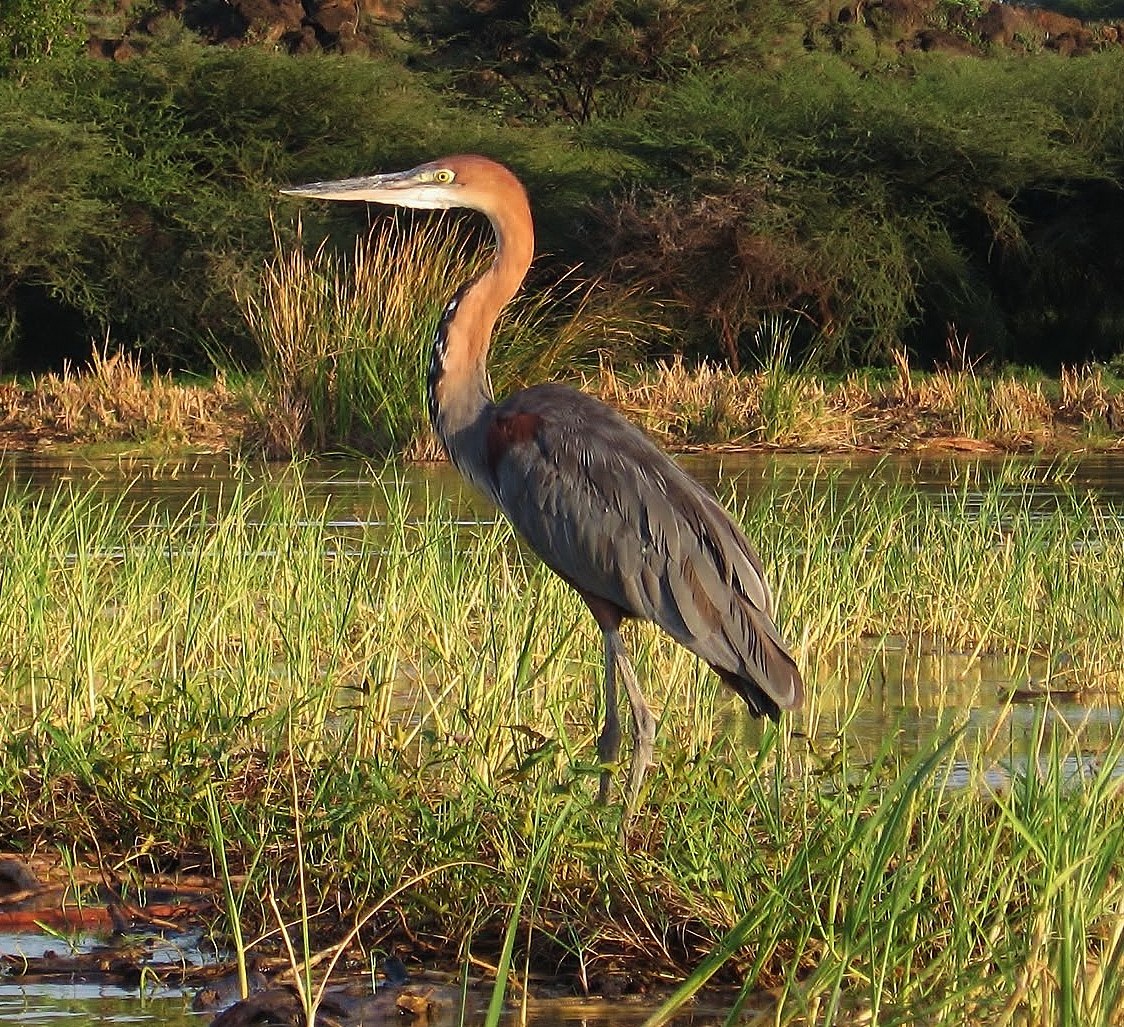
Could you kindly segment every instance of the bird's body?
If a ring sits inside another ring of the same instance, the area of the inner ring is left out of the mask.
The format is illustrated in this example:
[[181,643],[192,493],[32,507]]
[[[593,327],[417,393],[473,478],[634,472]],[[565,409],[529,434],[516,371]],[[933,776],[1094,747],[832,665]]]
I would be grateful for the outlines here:
[[[495,260],[481,277],[461,288],[445,308],[436,336],[427,382],[430,413],[436,432],[457,469],[501,509],[527,544],[585,600],[605,636],[605,723],[597,745],[603,764],[615,763],[620,748],[615,672],[623,677],[632,712],[635,746],[626,807],[633,806],[652,751],[655,726],[624,649],[618,627],[626,617],[652,621],[705,662],[744,699],[753,714],[775,717],[802,704],[803,682],[773,623],[773,602],[757,555],[736,523],[711,495],[638,429],[606,404],[568,387],[547,383],[521,390],[498,404],[493,401],[485,364],[495,318],[521,285],[533,254],[533,231],[529,205],[520,182],[504,167],[479,156],[460,156],[429,163],[405,173],[314,184],[285,192],[331,199],[356,199],[426,208],[467,207],[487,214],[498,239]],[[602,775],[601,798],[607,794],[608,770]]]

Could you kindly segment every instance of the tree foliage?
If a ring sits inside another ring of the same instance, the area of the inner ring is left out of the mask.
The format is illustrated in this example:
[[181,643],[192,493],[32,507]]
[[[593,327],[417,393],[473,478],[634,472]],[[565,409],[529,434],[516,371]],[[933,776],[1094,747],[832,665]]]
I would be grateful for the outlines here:
[[350,242],[367,212],[278,200],[278,185],[409,165],[444,152],[479,150],[511,163],[530,186],[541,243],[536,273],[548,279],[572,264],[666,304],[659,317],[679,316],[678,348],[744,363],[764,317],[787,316],[797,344],[837,366],[881,360],[902,343],[930,358],[942,352],[949,325],[993,357],[1051,364],[1113,356],[1124,342],[1124,49],[1082,57],[967,58],[875,48],[862,60],[805,46],[791,6],[747,0],[499,2],[487,18],[468,3],[420,7],[437,56],[420,69],[401,58],[292,57],[255,48],[209,48],[173,30],[127,62],[107,62],[82,56],[26,62],[0,80],[0,345],[9,366],[27,366],[52,339],[70,339],[73,354],[106,332],[167,362],[198,365],[215,349],[248,356],[248,339],[234,289],[257,276],[273,246],[271,220],[283,236],[301,213],[309,240],[336,230]]
[[430,40],[437,63],[450,71],[460,91],[478,95],[523,118],[562,118],[577,125],[586,124],[598,117],[617,117],[648,100],[653,87],[671,82],[690,72],[757,57],[784,37],[799,39],[803,18],[812,5],[806,0],[781,4],[772,0],[506,0],[485,7],[473,0],[423,0],[411,14],[413,30]]
[[[271,225],[280,184],[360,171],[417,157],[416,126],[429,119],[432,137],[442,135],[423,85],[405,82],[399,69],[361,60],[325,57],[298,59],[257,50],[234,52],[180,40],[124,63],[85,59],[26,69],[21,81],[0,79],[0,323],[11,364],[36,363],[36,352],[54,344],[42,331],[78,325],[83,338],[60,352],[72,354],[109,331],[120,342],[139,344],[165,362],[198,364],[205,348],[245,353],[246,331],[234,298],[234,286],[257,273],[272,247]],[[279,214],[291,224],[296,209]]]
[[904,340],[928,356],[939,352],[951,322],[995,358],[1069,362],[1119,352],[1124,303],[1113,283],[1124,279],[1124,250],[1117,240],[1124,221],[1124,123],[1114,113],[1124,101],[1124,60],[1115,52],[1076,61],[920,61],[909,74],[864,76],[833,57],[811,54],[770,73],[735,68],[689,77],[629,122],[630,146],[653,164],[662,185],[639,193],[609,218],[610,247],[618,263],[673,294],[737,362],[763,316],[786,312],[803,324],[805,340],[836,365],[884,359]]
[[85,40],[82,21],[83,0],[0,0],[0,69],[14,61],[36,62],[52,57],[58,59],[72,56],[79,51]]

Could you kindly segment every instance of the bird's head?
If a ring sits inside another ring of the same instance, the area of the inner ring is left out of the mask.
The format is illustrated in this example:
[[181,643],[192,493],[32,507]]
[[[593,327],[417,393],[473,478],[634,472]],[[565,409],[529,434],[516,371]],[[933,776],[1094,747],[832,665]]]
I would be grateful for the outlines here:
[[518,196],[525,205],[526,199],[522,186],[507,168],[487,158],[475,155],[456,155],[422,164],[410,170],[341,180],[316,182],[280,190],[285,195],[333,200],[365,201],[421,209],[469,208],[491,214],[499,207]]

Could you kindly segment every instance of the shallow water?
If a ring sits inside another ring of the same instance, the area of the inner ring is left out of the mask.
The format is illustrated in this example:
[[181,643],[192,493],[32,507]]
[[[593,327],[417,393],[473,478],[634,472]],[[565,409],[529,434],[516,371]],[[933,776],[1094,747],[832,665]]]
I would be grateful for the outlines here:
[[[990,741],[1000,752],[981,784],[1002,791],[1027,764],[1027,739],[1056,724],[1081,737],[1082,758],[1068,757],[1075,778],[1091,769],[1122,715],[1119,707],[1057,699],[1048,707],[1007,703],[1006,696],[1058,671],[1044,662],[917,652],[904,642],[887,641],[877,646],[856,645],[845,678],[864,683],[863,701],[855,708],[845,688],[817,712],[816,738],[828,738],[846,722],[850,756],[857,762],[873,759],[888,743],[907,755],[954,711],[967,716],[967,738]],[[1086,494],[1117,516],[1124,516],[1124,458],[1101,454],[1062,464],[1025,458],[985,458],[951,455],[886,457],[723,454],[682,458],[688,469],[727,501],[748,497],[770,485],[790,482],[811,490],[846,489],[859,480],[906,486],[933,497],[951,491],[981,494],[999,476],[1010,484],[1012,502],[1024,507],[1028,490],[1034,503],[1048,511],[1063,490]],[[286,478],[283,466],[232,466],[224,457],[192,456],[169,459],[0,454],[0,491],[9,485],[45,495],[70,490],[122,499],[127,508],[173,513],[204,500],[211,509],[222,508],[237,488]],[[376,526],[386,514],[385,488],[406,491],[409,509],[419,515],[427,504],[441,499],[467,524],[497,516],[464,485],[448,465],[374,468],[359,461],[308,462],[300,478],[314,509],[322,501],[331,524],[345,533]],[[0,1023],[81,1025],[154,1021],[174,1025],[207,1023],[209,1015],[190,1012],[190,996],[175,989],[133,989],[82,982],[26,984],[0,975]],[[628,1009],[570,1005],[534,1018],[539,1027],[564,1024],[620,1024],[634,1021]],[[67,944],[56,937],[0,934],[0,954],[35,954]],[[952,763],[945,779],[950,786],[981,786],[965,766]],[[755,733],[736,702],[730,702],[731,731]],[[160,959],[203,959],[200,950],[173,946]],[[722,1022],[702,1015],[678,1023]],[[80,938],[78,946],[97,945],[98,938]]]
[[[189,938],[177,942],[155,943],[151,965],[156,973],[143,987],[125,987],[76,979],[64,982],[24,983],[20,978],[0,976],[0,1024],[65,1025],[72,1027],[100,1024],[165,1024],[171,1027],[203,1027],[210,1022],[215,1012],[192,1010],[193,989],[163,986],[158,980],[161,966],[175,965],[179,959],[197,966],[207,958]],[[624,1027],[641,1024],[651,1012],[651,1002],[565,999],[537,1001],[529,1011],[528,1022],[537,1027]],[[95,935],[80,935],[65,940],[37,933],[0,933],[0,956],[41,956],[46,952],[88,952],[106,941]],[[701,1027],[724,1022],[725,1017],[720,1009],[698,1009],[670,1021],[676,1027]],[[461,1022],[459,1004],[439,1002],[425,1022],[430,1027],[450,1027]],[[370,1027],[410,1022],[395,1011],[391,1003],[389,1014],[363,1018],[362,1023]],[[470,1013],[463,1021],[469,1025],[482,1021],[482,1016]],[[519,1022],[513,1010],[502,1020],[506,1025]],[[483,1001],[478,994],[475,1004],[478,1008]]]
[[[774,482],[805,482],[807,486],[845,488],[861,480],[907,485],[934,496],[953,488],[980,492],[1000,475],[1027,485],[1044,506],[1065,487],[1095,496],[1099,501],[1124,511],[1124,457],[1106,452],[1063,461],[1024,457],[943,454],[878,456],[863,454],[824,455],[748,453],[684,454],[678,462],[723,498],[750,496]],[[152,458],[124,454],[93,456],[41,453],[0,453],[0,489],[10,485],[44,493],[72,489],[78,493],[91,492],[160,510],[176,511],[201,498],[220,508],[237,483],[248,485],[285,478],[286,465],[234,464],[225,456],[201,455]],[[492,520],[495,515],[447,463],[402,466],[341,459],[312,461],[302,464],[302,481],[309,496],[326,501],[332,519],[360,526],[377,522],[385,507],[384,484],[403,488],[410,499],[410,509],[420,512],[425,503],[442,497],[459,517]],[[1022,497],[1022,489],[1010,488],[1012,497]]]
[[[199,966],[206,960],[195,936],[174,941],[153,936],[146,944],[146,960],[154,974],[144,989],[84,979],[76,974],[71,980],[27,983],[16,977],[0,976],[0,1023],[39,1024],[121,1024],[130,1023],[193,1024],[197,1027],[204,1021],[190,1010],[191,998],[181,989],[163,987],[157,982],[162,968],[185,964]],[[0,956],[16,959],[41,957],[49,951],[64,955],[92,952],[106,942],[95,934],[77,934],[66,938],[36,933],[0,933]]]

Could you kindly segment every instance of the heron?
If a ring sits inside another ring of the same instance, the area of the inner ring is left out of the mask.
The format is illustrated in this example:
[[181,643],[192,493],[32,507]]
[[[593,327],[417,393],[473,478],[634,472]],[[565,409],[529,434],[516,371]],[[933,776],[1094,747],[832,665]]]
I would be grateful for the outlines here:
[[424,163],[407,171],[305,184],[281,190],[285,195],[334,201],[359,201],[426,210],[467,209],[486,215],[495,237],[493,258],[484,272],[456,289],[439,319],[427,375],[427,409],[437,437],[457,471],[503,513],[526,544],[581,598],[601,630],[603,642],[603,724],[595,745],[600,764],[598,800],[606,804],[621,745],[617,679],[622,679],[631,713],[632,751],[621,829],[634,810],[654,751],[656,720],[645,699],[620,631],[625,620],[651,621],[710,666],[721,680],[743,699],[752,715],[777,720],[782,710],[796,710],[803,702],[802,675],[774,624],[774,600],[757,553],[737,523],[716,499],[644,433],[610,406],[578,390],[554,382],[534,385],[495,402],[486,363],[497,317],[521,287],[534,255],[534,226],[527,192],[515,174],[503,165],[480,155],[462,154]]

